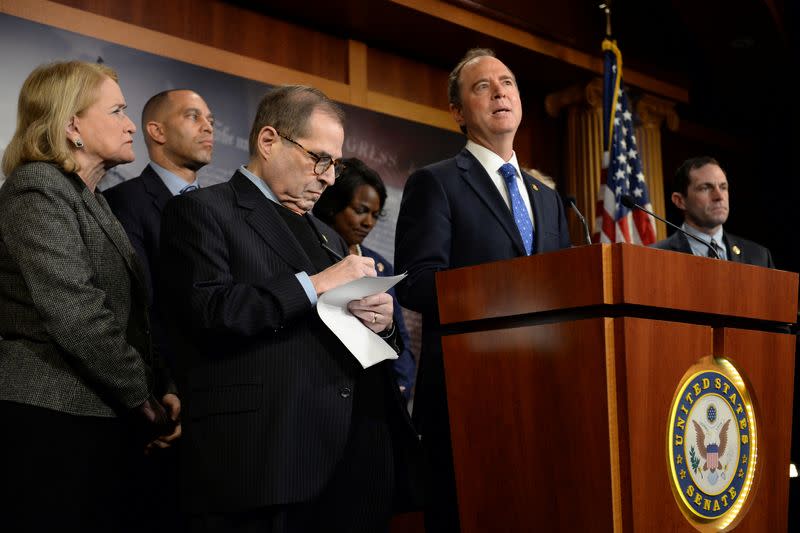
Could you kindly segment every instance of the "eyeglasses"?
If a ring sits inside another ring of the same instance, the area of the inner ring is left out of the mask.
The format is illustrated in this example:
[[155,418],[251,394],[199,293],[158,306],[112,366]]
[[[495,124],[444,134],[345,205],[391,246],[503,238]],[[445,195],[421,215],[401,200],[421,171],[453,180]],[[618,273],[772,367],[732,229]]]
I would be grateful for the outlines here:
[[346,165],[339,159],[335,160],[329,156],[317,154],[308,150],[299,143],[289,137],[278,132],[278,135],[282,138],[294,144],[302,150],[315,161],[314,172],[317,176],[324,174],[333,164],[335,178],[339,177],[343,171]]

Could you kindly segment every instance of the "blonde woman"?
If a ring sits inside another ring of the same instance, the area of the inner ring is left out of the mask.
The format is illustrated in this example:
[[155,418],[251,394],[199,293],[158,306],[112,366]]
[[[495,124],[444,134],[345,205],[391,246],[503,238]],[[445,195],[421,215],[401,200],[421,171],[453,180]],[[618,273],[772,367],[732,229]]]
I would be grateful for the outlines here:
[[[114,71],[103,65],[73,61],[39,66],[26,79],[19,95],[17,128],[3,156],[2,167],[8,177],[0,192],[0,415],[4,428],[0,446],[0,529],[7,531],[124,531],[130,524],[125,512],[137,511],[128,497],[135,462],[149,440],[151,446],[166,446],[181,433],[177,421],[180,405],[151,349],[145,293],[141,272],[130,243],[95,186],[109,168],[134,160],[132,142],[136,127],[125,114],[126,104]],[[159,401],[168,406],[168,416]]]

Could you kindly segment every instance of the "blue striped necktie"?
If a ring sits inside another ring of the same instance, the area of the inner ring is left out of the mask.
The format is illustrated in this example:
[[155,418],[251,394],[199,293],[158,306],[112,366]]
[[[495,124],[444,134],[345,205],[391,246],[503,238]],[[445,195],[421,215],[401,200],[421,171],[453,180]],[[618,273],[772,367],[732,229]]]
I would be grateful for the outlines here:
[[190,184],[181,189],[178,193],[182,195],[187,193],[198,189],[198,185]]
[[533,248],[534,236],[533,225],[522,198],[516,182],[517,172],[515,167],[511,163],[506,163],[500,167],[499,172],[506,182],[511,200],[511,211],[523,242],[527,255],[531,255]]

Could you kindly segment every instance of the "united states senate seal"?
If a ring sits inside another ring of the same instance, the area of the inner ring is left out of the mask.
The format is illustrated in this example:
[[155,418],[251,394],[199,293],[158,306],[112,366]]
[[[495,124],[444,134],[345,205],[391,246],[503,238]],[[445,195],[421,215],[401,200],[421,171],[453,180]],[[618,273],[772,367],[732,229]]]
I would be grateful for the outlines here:
[[722,357],[706,357],[687,371],[678,385],[671,407],[667,435],[668,462],[673,494],[685,517],[697,529],[704,532],[726,531],[734,527],[746,512],[757,469],[757,421],[750,395],[742,376],[730,361]]

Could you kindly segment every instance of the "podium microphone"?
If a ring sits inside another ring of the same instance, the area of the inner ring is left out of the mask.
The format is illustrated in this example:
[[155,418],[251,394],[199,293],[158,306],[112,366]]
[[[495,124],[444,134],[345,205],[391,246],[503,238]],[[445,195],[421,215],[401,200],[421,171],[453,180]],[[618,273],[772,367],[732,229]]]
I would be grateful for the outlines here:
[[621,195],[620,200],[622,205],[630,209],[637,209],[655,218],[683,234],[687,237],[701,243],[706,246],[713,255],[714,258],[719,259],[719,256],[717,252],[710,244],[695,236],[687,232],[680,227],[674,224],[650,211],[635,203],[634,198],[630,195]]
[[580,221],[583,227],[585,235],[586,244],[590,245],[592,244],[591,237],[587,223],[584,217],[578,208],[576,204],[576,198],[573,196],[563,196],[563,202],[569,206],[574,212]]

